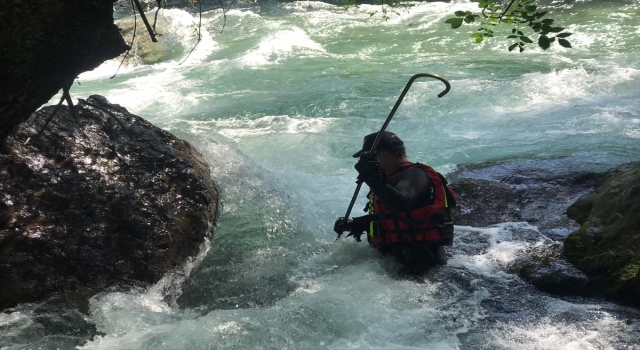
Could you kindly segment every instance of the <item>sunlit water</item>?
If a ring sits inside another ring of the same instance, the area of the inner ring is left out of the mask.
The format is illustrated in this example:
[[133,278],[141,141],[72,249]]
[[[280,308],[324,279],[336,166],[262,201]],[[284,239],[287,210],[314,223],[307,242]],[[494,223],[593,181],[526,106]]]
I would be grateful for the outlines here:
[[[569,28],[573,50],[556,45],[546,52],[533,48],[521,54],[507,52],[508,42],[492,39],[476,46],[468,37],[471,26],[453,31],[442,23],[455,10],[472,10],[473,3],[420,2],[383,20],[376,5],[347,9],[319,2],[302,2],[230,9],[223,32],[220,10],[203,13],[203,38],[189,58],[179,65],[196,41],[193,29],[198,17],[181,9],[164,10],[159,18],[165,29],[161,40],[173,51],[161,63],[123,67],[116,78],[110,80],[119,62],[113,61],[81,76],[71,92],[77,98],[97,93],[191,142],[206,158],[221,192],[219,218],[212,241],[203,247],[201,255],[150,289],[97,294],[87,314],[64,306],[43,313],[41,304],[25,304],[0,314],[0,349],[255,349],[640,349],[640,313],[598,300],[557,298],[541,293],[503,269],[527,248],[551,242],[527,223],[505,223],[489,228],[457,227],[449,264],[416,279],[403,276],[394,260],[380,255],[365,244],[344,239],[334,243],[333,220],[344,213],[355,186],[352,154],[360,147],[363,135],[378,130],[411,75],[423,72],[440,74],[451,82],[451,92],[440,100],[435,96],[445,87],[436,80],[416,81],[389,128],[406,141],[410,159],[426,162],[446,173],[458,164],[513,159],[543,159],[565,157],[573,163],[585,162],[598,171],[639,158],[640,144],[640,5],[638,1],[555,1],[551,16]],[[100,333],[92,337],[91,327]]]

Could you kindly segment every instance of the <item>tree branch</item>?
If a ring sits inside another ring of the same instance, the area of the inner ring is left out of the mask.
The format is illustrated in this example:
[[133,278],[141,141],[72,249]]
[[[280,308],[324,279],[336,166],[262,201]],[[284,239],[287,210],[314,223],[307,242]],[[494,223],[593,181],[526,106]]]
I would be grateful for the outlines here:
[[139,0],[133,0],[144,23],[153,42],[157,42],[157,40],[155,36],[155,34],[145,15]]
[[134,19],[134,24],[133,33],[131,41],[131,43],[121,62],[113,76],[112,76],[108,79],[112,79],[115,78],[115,77],[119,71],[119,70],[128,56],[133,46],[136,37],[137,27],[137,19],[135,7],[132,0],[131,2]]
[[201,34],[202,14],[202,0],[199,0],[199,20],[198,29],[197,36],[198,34],[198,39],[196,43],[182,62],[178,64],[181,65],[188,59],[191,54],[195,49],[201,40],[202,35]]
[[508,6],[507,6],[503,12],[499,17],[498,22],[500,23],[503,17],[507,12],[513,4],[515,1],[516,0],[511,0],[511,1]]

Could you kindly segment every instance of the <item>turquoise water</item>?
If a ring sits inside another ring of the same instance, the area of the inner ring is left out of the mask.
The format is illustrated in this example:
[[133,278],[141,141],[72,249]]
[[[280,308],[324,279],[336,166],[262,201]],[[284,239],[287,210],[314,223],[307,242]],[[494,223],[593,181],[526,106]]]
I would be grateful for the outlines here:
[[[441,23],[454,11],[474,8],[465,1],[420,3],[382,20],[377,5],[347,9],[319,2],[306,1],[253,7],[245,6],[229,11],[223,32],[220,11],[205,12],[203,39],[183,65],[179,65],[195,42],[193,27],[198,18],[182,9],[164,10],[160,17],[166,54],[159,64],[131,64],[110,80],[119,62],[113,61],[80,76],[71,93],[78,98],[97,93],[192,143],[210,163],[212,174],[221,191],[221,206],[214,238],[195,259],[150,289],[95,295],[89,311],[41,312],[38,305],[23,305],[0,315],[0,349],[64,348],[99,349],[637,349],[640,338],[640,313],[597,300],[555,298],[537,291],[503,269],[527,248],[551,243],[536,228],[523,223],[505,223],[489,228],[457,227],[449,264],[414,280],[402,277],[395,262],[349,239],[334,242],[333,221],[344,213],[355,187],[352,154],[361,146],[362,136],[379,129],[409,78],[416,73],[436,73],[451,81],[452,91],[440,100],[435,96],[445,87],[436,80],[416,81],[389,127],[407,143],[409,159],[427,162],[445,174],[459,164],[499,160],[566,158],[568,163],[586,163],[590,169],[603,169],[640,158],[640,1],[553,1],[552,17],[569,27],[573,49],[554,46],[545,53],[535,48],[521,54],[507,52],[508,42],[493,40],[477,45],[469,39],[470,26],[454,31]],[[101,333],[93,338],[60,326],[95,327]]]

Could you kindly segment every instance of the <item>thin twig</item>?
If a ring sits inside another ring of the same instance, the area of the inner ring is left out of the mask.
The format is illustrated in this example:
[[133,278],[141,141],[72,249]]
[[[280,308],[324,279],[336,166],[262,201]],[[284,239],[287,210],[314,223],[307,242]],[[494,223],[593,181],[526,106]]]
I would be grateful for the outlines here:
[[73,82],[73,80],[71,83],[65,86],[63,86],[63,97],[66,101],[69,109],[72,115],[76,121],[77,123],[79,120],[79,118],[74,107],[74,105],[70,95],[69,90]]
[[162,4],[163,0],[157,0],[157,9],[154,16],[153,29],[153,30],[157,35],[156,26],[158,15],[159,12],[162,7]]
[[220,4],[222,9],[223,15],[223,25],[221,29],[220,34],[222,34],[226,25],[227,20],[226,15],[226,10],[224,9],[224,5],[223,0],[220,0]]
[[125,54],[125,55],[120,63],[120,64],[113,76],[112,76],[108,79],[112,79],[116,76],[127,57],[132,49],[135,41],[137,29],[137,19],[135,7],[133,1],[134,0],[131,0],[132,9],[134,18],[134,24],[133,33],[131,41],[131,43],[129,46],[129,48]]
[[157,42],[154,32],[145,15],[139,0],[133,0],[136,6],[137,7],[141,17],[153,42]]
[[[33,141],[35,141],[39,138],[46,128],[59,109],[65,99],[64,94],[60,99],[59,103],[58,103],[53,111],[46,120],[44,124],[41,128],[39,132],[33,137]],[[30,136],[24,143],[24,145],[25,145],[29,144],[32,139]]]
[[202,0],[199,0],[199,19],[198,30],[197,35],[198,33],[198,39],[196,43],[188,54],[185,58],[179,65],[181,65],[188,59],[191,54],[195,49],[201,40],[202,36],[201,34],[202,14]]
[[513,4],[515,1],[516,0],[511,0],[511,1],[508,6],[507,6],[503,12],[499,17],[498,22],[500,23],[503,17],[507,12]]
[[129,133],[129,131],[116,115],[110,111],[99,106],[82,99],[79,99],[79,103],[80,102],[87,105],[102,111],[112,117],[121,127],[126,134],[131,137]]

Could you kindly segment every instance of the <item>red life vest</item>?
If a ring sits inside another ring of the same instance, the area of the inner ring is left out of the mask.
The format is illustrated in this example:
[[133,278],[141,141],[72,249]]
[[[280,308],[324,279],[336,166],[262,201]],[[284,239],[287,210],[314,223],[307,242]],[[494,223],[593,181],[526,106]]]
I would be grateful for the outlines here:
[[368,241],[376,246],[401,242],[428,241],[440,241],[444,239],[449,241],[453,238],[443,237],[442,229],[448,225],[452,235],[453,229],[453,221],[451,217],[451,207],[455,206],[457,196],[448,186],[445,178],[429,166],[419,163],[409,163],[401,168],[398,172],[388,178],[389,183],[404,170],[418,167],[425,171],[432,183],[434,191],[432,204],[402,213],[392,212],[371,192],[369,196],[370,201],[368,207],[369,214],[377,214],[379,219],[370,223],[368,235]]

